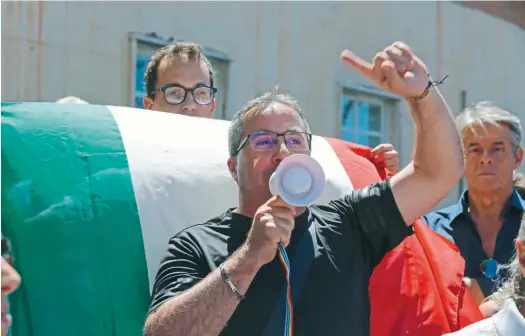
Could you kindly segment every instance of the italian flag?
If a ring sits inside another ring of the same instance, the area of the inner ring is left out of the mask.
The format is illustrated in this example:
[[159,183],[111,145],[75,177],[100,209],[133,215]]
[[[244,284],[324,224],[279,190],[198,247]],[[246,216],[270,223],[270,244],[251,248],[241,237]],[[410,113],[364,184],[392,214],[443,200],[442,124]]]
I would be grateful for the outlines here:
[[[227,139],[228,121],[203,119],[123,107],[76,104],[36,103],[2,103],[2,234],[11,240],[15,257],[15,267],[22,275],[22,286],[10,297],[13,320],[12,335],[64,335],[141,335],[150,293],[159,264],[165,253],[169,238],[190,225],[201,223],[237,205],[237,188],[225,165],[228,157]],[[314,135],[311,154],[322,165],[326,175],[326,188],[317,203],[324,204],[349,192],[385,177],[386,172],[373,166],[367,159],[368,148]]]

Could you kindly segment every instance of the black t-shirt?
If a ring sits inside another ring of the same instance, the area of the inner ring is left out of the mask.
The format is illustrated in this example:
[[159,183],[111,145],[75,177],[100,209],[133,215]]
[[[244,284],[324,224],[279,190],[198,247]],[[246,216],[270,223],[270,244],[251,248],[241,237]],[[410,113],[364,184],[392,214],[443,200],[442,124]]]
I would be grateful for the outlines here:
[[[369,335],[370,308],[368,291],[369,279],[374,268],[388,252],[414,231],[404,221],[395,202],[390,185],[391,181],[387,180],[353,192],[324,206],[312,206],[304,213],[295,219],[295,227],[287,252],[290,262],[294,263],[294,249],[310,225],[315,225],[316,241],[315,258],[310,267],[299,298],[295,303],[294,314],[294,335]],[[192,226],[182,231],[170,240],[167,255],[160,265],[153,290],[150,312],[154,311],[163,303],[191,287],[220,265],[242,245],[250,228],[252,219],[229,211],[205,223]],[[272,262],[262,267],[251,284],[243,300],[238,306],[220,335],[262,335],[279,300],[286,281],[283,267],[277,256]]]

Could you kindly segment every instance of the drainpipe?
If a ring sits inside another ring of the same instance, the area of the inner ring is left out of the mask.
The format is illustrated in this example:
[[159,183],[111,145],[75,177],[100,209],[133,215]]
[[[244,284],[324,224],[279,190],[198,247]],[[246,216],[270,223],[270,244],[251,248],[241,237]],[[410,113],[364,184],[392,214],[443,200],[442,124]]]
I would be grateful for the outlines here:
[[441,80],[441,66],[442,61],[441,56],[442,52],[442,19],[441,2],[436,0],[436,57],[436,71],[435,76],[436,76],[435,80]]
[[37,93],[37,101],[42,101],[42,63],[44,62],[43,58],[42,48],[43,50],[43,29],[44,9],[44,5],[45,5],[43,1],[38,1],[38,29],[37,60],[37,69],[36,73]]

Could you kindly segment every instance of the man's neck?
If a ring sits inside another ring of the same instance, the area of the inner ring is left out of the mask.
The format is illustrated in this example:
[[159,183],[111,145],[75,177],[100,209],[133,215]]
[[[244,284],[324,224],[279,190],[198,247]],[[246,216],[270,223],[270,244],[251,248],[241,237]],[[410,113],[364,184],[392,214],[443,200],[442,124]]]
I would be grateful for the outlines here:
[[494,218],[501,218],[508,201],[512,194],[513,190],[512,184],[510,187],[503,188],[498,190],[494,190],[489,192],[480,192],[473,190],[468,190],[468,201],[469,211],[473,217]]

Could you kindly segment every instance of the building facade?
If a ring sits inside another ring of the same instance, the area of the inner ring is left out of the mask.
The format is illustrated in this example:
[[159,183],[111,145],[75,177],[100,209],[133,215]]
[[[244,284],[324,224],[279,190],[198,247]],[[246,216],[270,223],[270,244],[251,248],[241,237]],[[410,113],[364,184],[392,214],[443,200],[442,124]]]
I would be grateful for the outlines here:
[[[145,65],[155,49],[178,39],[200,43],[218,71],[218,105],[215,118],[229,119],[248,100],[259,94],[272,90],[275,85],[298,98],[316,135],[337,137],[371,146],[384,142],[393,143],[399,151],[402,165],[408,163],[413,147],[413,124],[406,103],[399,97],[380,91],[346,67],[339,59],[340,52],[346,48],[369,60],[378,51],[396,40],[407,42],[426,64],[435,80],[450,75],[440,88],[454,112],[478,100],[490,100],[521,117],[525,116],[525,97],[522,80],[525,74],[525,28],[519,18],[525,17],[525,9],[519,5],[512,9],[480,8],[465,2],[193,2],[2,2],[2,101],[52,101],[68,95],[78,96],[91,103],[141,107],[144,93],[142,78]],[[439,206],[454,202],[463,186],[459,185]]]

